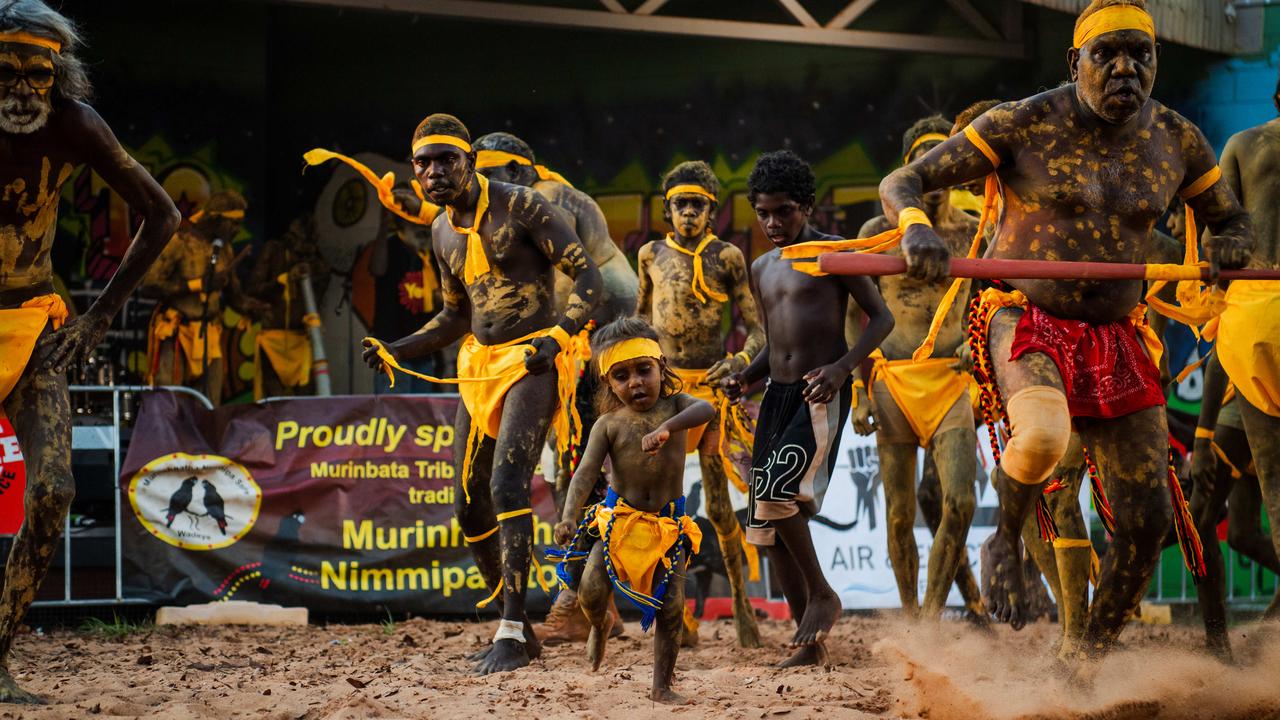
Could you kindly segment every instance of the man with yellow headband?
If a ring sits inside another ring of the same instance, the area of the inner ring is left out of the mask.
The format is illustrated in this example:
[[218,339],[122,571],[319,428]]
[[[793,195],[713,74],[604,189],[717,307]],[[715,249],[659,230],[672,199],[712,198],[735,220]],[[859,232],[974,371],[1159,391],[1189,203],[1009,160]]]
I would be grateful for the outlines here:
[[303,281],[310,282],[316,300],[322,299],[329,283],[329,267],[317,248],[314,219],[308,216],[293,220],[282,237],[268,240],[259,251],[248,281],[247,293],[265,305],[265,312],[260,317],[261,326],[255,340],[255,399],[301,394],[306,395],[313,391],[311,372],[313,350],[307,326],[320,323],[320,318],[307,313],[302,286]]
[[[881,197],[890,218],[920,206],[923,193],[995,174],[1005,203],[988,257],[1140,263],[1153,255],[1151,228],[1177,193],[1215,233],[1205,243],[1212,267],[1239,267],[1248,260],[1252,234],[1248,217],[1218,177],[1214,152],[1194,124],[1149,97],[1156,70],[1155,28],[1142,0],[1094,0],[1081,12],[1068,62],[1073,83],[990,110],[964,130],[881,182]],[[991,602],[994,616],[1021,628],[1024,618],[1019,531],[1041,488],[1067,449],[1073,422],[1099,472],[1115,521],[1114,544],[1105,556],[1081,646],[1084,658],[1098,657],[1109,651],[1150,580],[1169,522],[1176,481],[1169,486],[1167,428],[1158,361],[1161,345],[1146,325],[1141,304],[1143,281],[1016,280],[982,291],[970,317],[970,343],[989,421],[1005,418],[1011,431],[995,478],[1002,505],[993,545],[999,591]],[[908,227],[902,245],[910,277],[940,282],[946,276],[951,250],[932,228],[919,224]]]
[[[386,344],[369,339],[363,356],[370,367],[423,357],[463,337],[458,359],[460,403],[455,431],[458,438],[468,438],[465,451],[455,452],[458,520],[489,589],[502,600],[501,621],[493,644],[475,668],[482,675],[526,666],[541,651],[525,613],[525,590],[531,562],[532,522],[530,483],[551,423],[566,427],[561,421],[572,411],[578,368],[570,361],[583,355],[580,334],[601,294],[600,274],[577,236],[550,202],[532,189],[489,180],[475,171],[475,156],[466,127],[455,117],[439,113],[425,118],[412,137],[412,166],[427,201],[443,208],[432,225],[433,250],[439,261],[443,308],[419,332]],[[575,280],[561,317],[556,318],[553,273],[558,270]]]
[[[483,135],[475,141],[477,170],[492,181],[532,187],[561,210],[600,271],[603,285],[600,301],[591,317],[596,327],[603,327],[617,318],[629,316],[636,306],[638,279],[635,271],[611,237],[603,211],[591,196],[572,187],[562,176],[536,163],[532,149],[520,138],[504,131]],[[560,592],[545,622],[537,628],[539,638],[546,644],[586,640],[589,627],[577,602],[576,587],[581,566],[574,566],[570,586]],[[593,373],[583,372],[577,390],[577,409],[582,421],[582,438],[588,437],[596,415],[593,400],[599,382]],[[570,452],[557,454],[555,493],[557,508],[563,510],[563,500],[580,455],[580,448],[574,446]],[[557,307],[562,309],[572,288],[572,279],[557,271],[555,292]],[[603,498],[607,484],[602,474],[598,479],[596,500]],[[620,635],[623,630],[621,618],[617,616],[613,632]],[[611,612],[618,613],[611,603]]]
[[[9,550],[0,598],[0,702],[39,703],[39,699],[18,687],[7,662],[14,637],[49,567],[75,488],[71,467],[71,412],[65,370],[84,361],[103,340],[111,322],[180,221],[177,210],[162,188],[119,144],[108,125],[86,101],[92,88],[76,53],[80,42],[75,24],[38,0],[16,0],[0,5],[0,183],[11,191],[0,196],[0,405],[14,427],[27,468],[23,523]],[[81,165],[88,165],[141,216],[143,223],[113,278],[89,309],[73,319],[52,285],[51,247],[56,235],[58,203],[63,185]]]
[[202,391],[215,406],[220,405],[223,395],[225,371],[222,307],[224,301],[243,314],[256,316],[271,310],[270,306],[243,293],[236,269],[237,258],[230,245],[242,228],[247,204],[241,193],[228,189],[214,192],[177,232],[143,278],[139,293],[160,300],[152,316],[148,336],[148,383],[160,385],[186,385]]
[[[1280,283],[1233,281],[1227,292],[1228,307],[1220,320],[1216,351],[1204,365],[1204,393],[1194,446],[1192,474],[1196,484],[1192,502],[1202,534],[1219,523],[1223,504],[1228,503],[1228,544],[1275,572],[1280,572],[1280,416],[1280,350],[1274,338],[1280,337]],[[1280,158],[1280,117],[1233,135],[1227,142],[1220,162],[1224,180],[1252,217],[1257,243],[1250,266],[1266,268],[1280,267],[1280,225],[1276,210],[1280,197],[1280,182],[1274,170]],[[1226,584],[1221,549],[1214,544],[1204,547],[1208,575],[1197,591],[1206,626],[1208,648],[1226,659],[1231,657],[1225,601]],[[1258,489],[1270,519],[1270,537],[1258,538]],[[1280,587],[1263,614],[1266,619],[1280,618]],[[1280,81],[1272,100],[1280,112]]]
[[[642,245],[637,258],[641,286],[636,314],[653,324],[666,357],[688,392],[718,408],[717,418],[703,430],[697,428],[688,434],[688,451],[698,452],[708,517],[716,529],[734,602],[734,617],[740,646],[760,647],[759,633],[743,577],[744,535],[727,493],[730,472],[741,489],[747,488],[728,458],[730,434],[746,425],[734,422],[736,410],[719,389],[719,380],[744,369],[764,344],[764,335],[751,291],[744,255],[737,247],[718,239],[712,230],[721,186],[710,166],[701,160],[678,164],[663,179],[661,187],[664,194],[663,213],[673,230],[663,239]],[[742,350],[728,356],[724,343],[726,314],[733,323],[740,321],[748,334]],[[737,445],[750,445],[749,433],[739,431]]]
[[[869,417],[874,416],[881,479],[884,485],[888,531],[888,550],[905,614],[911,619],[920,614],[918,591],[919,553],[915,538],[917,448],[926,448],[932,453],[941,486],[941,516],[929,557],[922,617],[933,621],[940,617],[959,565],[966,556],[965,547],[975,507],[976,435],[970,394],[970,355],[965,339],[963,316],[965,303],[955,303],[938,333],[931,357],[915,363],[911,356],[927,334],[946,287],[903,276],[880,277],[878,287],[897,324],[873,356],[870,398],[860,379],[855,382],[858,399],[854,412],[854,428],[863,435],[871,431]],[[933,228],[955,254],[964,254],[972,242],[979,223],[950,204],[950,188],[941,187],[924,194],[922,207]],[[903,136],[904,164],[912,161],[948,138],[952,123],[937,115],[918,120]],[[870,237],[893,228],[893,224],[879,215],[863,225],[858,237]],[[968,297],[968,287],[961,287],[960,297]],[[849,314],[860,315],[855,303]]]

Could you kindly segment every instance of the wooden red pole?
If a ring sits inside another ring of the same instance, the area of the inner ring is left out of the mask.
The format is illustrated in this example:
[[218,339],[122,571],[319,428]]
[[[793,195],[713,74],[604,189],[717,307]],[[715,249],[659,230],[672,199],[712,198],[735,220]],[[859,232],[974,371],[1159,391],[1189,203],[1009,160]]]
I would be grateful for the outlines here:
[[[1146,280],[1146,265],[1097,262],[1080,262],[1033,260],[951,258],[949,276],[956,278],[1001,279],[1125,280]],[[906,263],[903,257],[866,253],[841,252],[824,254],[819,257],[819,269],[831,274],[878,276],[906,273]],[[1280,270],[1222,270],[1219,275],[1221,280],[1280,280]],[[1208,267],[1201,270],[1201,280],[1210,280]]]

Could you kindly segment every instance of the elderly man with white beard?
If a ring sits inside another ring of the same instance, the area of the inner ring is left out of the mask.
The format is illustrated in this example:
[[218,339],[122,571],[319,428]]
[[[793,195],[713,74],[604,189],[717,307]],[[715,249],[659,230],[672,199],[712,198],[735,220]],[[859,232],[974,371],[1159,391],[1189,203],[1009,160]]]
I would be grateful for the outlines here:
[[[65,369],[84,359],[103,339],[110,323],[181,221],[174,204],[155,180],[121,146],[103,119],[86,102],[92,88],[75,52],[80,40],[74,24],[39,0],[0,0],[0,187],[0,404],[11,421],[28,466],[23,525],[13,542],[0,595],[0,702],[39,703],[40,699],[16,686],[7,661],[15,633],[46,572],[75,489],[70,464],[71,419]],[[70,321],[64,301],[53,291],[51,255],[61,188],[77,167],[87,164],[144,219],[116,274],[88,310]]]

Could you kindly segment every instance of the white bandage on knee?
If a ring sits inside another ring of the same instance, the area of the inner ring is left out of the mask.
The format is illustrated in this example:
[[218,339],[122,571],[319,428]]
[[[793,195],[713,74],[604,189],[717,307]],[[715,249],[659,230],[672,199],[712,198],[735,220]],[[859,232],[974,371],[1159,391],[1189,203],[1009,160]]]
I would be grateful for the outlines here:
[[501,619],[494,637],[494,642],[501,640],[513,640],[522,643],[526,642],[524,631],[524,623],[505,619]]
[[1049,477],[1066,452],[1070,440],[1071,420],[1066,397],[1061,390],[1048,386],[1030,386],[1016,393],[1005,402],[1012,434],[1002,454],[1000,465],[1004,472],[1017,482],[1032,485],[1041,483]]

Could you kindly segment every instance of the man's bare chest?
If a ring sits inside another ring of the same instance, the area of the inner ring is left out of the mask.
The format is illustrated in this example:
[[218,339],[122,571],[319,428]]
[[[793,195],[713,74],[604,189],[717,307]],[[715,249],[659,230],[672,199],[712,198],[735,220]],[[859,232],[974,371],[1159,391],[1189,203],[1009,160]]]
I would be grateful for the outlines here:
[[[35,223],[45,226],[55,214],[62,187],[71,178],[74,168],[72,164],[63,160],[46,156],[34,156],[14,157],[12,153],[0,152],[0,224],[10,225]],[[38,218],[46,221],[37,223]]]

